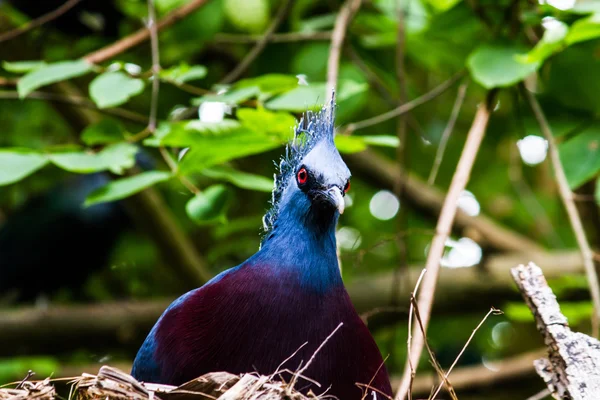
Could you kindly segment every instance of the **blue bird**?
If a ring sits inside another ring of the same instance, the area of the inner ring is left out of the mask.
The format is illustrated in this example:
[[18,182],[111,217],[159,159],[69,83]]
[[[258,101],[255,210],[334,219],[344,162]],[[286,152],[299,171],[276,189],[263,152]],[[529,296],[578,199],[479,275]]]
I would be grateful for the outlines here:
[[335,229],[339,215],[344,211],[344,196],[350,185],[350,173],[334,144],[334,117],[332,104],[316,113],[307,113],[296,128],[295,139],[289,144],[276,176],[271,207],[264,218],[265,232],[259,251],[237,267],[224,271],[200,288],[188,292],[172,303],[159,319],[142,345],[134,361],[132,376],[141,381],[178,385],[209,372],[224,371],[237,374],[255,372],[265,375],[286,369],[296,371],[309,360],[316,350],[339,325],[343,324],[324,345],[303,375],[319,383],[321,387],[300,379],[295,388],[305,393],[311,390],[317,394],[325,393],[343,400],[359,400],[367,393],[369,399],[392,396],[389,378],[380,353],[372,336],[354,308],[342,281],[336,254]]

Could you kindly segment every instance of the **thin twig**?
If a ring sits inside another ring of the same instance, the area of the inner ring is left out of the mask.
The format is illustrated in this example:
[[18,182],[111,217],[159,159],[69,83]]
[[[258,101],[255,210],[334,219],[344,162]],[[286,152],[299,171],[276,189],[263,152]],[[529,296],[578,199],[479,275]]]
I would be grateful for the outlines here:
[[599,332],[600,310],[600,288],[597,274],[593,258],[593,254],[586,236],[585,231],[563,168],[555,141],[551,129],[543,112],[533,93],[522,87],[522,89],[531,107],[542,132],[548,142],[548,146],[550,155],[550,159],[555,172],[555,176],[561,198],[567,212],[568,217],[576,238],[582,256],[594,308],[594,312],[592,316],[592,333],[594,337],[598,337]]
[[159,52],[158,33],[156,23],[156,15],[154,3],[154,0],[147,0],[148,10],[148,28],[150,32],[152,61],[152,90],[150,111],[148,128],[150,132],[154,132],[156,128],[158,103],[158,99],[160,84],[159,74],[161,69]]
[[352,132],[361,129],[384,122],[391,119],[407,113],[417,107],[434,99],[445,92],[464,76],[464,71],[461,71],[423,95],[400,106],[394,109],[374,117],[361,121],[349,124],[345,127],[340,129],[340,131]]
[[342,48],[349,25],[353,17],[360,7],[362,0],[347,0],[340,10],[336,18],[332,35],[328,59],[327,70],[327,80],[325,97],[326,101],[325,104],[329,104],[331,101],[337,84],[341,52]]
[[337,326],[319,346],[313,354],[307,363],[299,370],[294,374],[290,383],[289,387],[290,391],[294,386],[297,381],[298,376],[300,376],[304,373],[314,360],[316,356],[325,345],[333,336],[343,325],[343,322],[340,322]]
[[448,141],[453,130],[464,101],[468,85],[468,81],[459,86],[457,96],[448,122],[443,132],[436,154],[433,166],[427,182],[429,185],[433,185],[437,176],[438,171],[442,161]]
[[[476,333],[491,314],[499,315],[503,312],[493,307],[492,307],[476,327],[472,332],[470,336],[452,364],[449,368],[444,376],[444,380],[447,380],[449,376],[453,369],[472,340]],[[431,399],[435,399],[435,398],[443,386],[444,382],[441,382],[431,397]]]
[[273,35],[285,18],[291,8],[292,2],[291,0],[284,0],[284,3],[280,7],[279,11],[262,37],[238,65],[220,81],[220,83],[227,84],[237,80],[248,68],[262,52],[270,40],[271,36]]
[[[331,40],[332,32],[330,31],[320,31],[318,32],[295,32],[272,34],[269,40],[270,43],[289,43],[305,41],[327,41]],[[216,34],[212,42],[218,44],[251,44],[260,42],[264,37],[264,35],[254,35],[236,34],[221,33]]]
[[350,44],[344,47],[345,54],[349,57],[353,64],[359,68],[365,75],[370,85],[376,89],[390,106],[396,106],[397,102],[394,95],[387,85],[369,66],[354,49]]
[[[420,293],[418,304],[423,316],[423,326],[426,333],[440,268],[440,263],[445,247],[445,243],[450,233],[458,206],[458,200],[467,183],[491,114],[490,105],[495,97],[495,92],[490,92],[485,102],[479,106],[470,129],[459,161],[441,211],[436,227],[436,234],[432,240],[425,267],[429,271],[425,275],[423,283],[423,289]],[[413,343],[400,386],[395,398],[397,400],[401,400],[405,398],[408,392],[411,379],[410,362],[416,367],[424,346],[424,336],[415,328]]]
[[45,24],[59,17],[78,4],[82,0],[68,0],[60,6],[54,10],[28,22],[22,26],[1,34],[0,35],[0,43],[5,41],[10,40]]
[[550,396],[551,396],[551,391],[547,388],[544,389],[537,393],[532,396],[529,397],[525,400],[542,400]]
[[[142,43],[150,38],[150,31],[145,27],[120,40],[87,55],[83,59],[91,63],[96,64],[106,61]],[[156,27],[158,32],[174,24],[200,8],[206,4],[209,0],[192,0],[176,10],[175,10],[157,22]]]
[[0,86],[9,86],[14,87],[17,85],[18,81],[18,79],[14,79],[10,78],[0,77]]
[[[412,319],[414,312],[414,304],[411,300],[410,305],[409,311],[408,328],[407,349],[408,359],[411,375],[411,383],[408,389],[408,398],[411,399],[412,397],[412,381],[415,376],[415,371],[412,363],[410,359],[412,338]],[[426,269],[423,269],[415,285],[415,287],[411,295],[411,299],[416,296],[418,292],[419,287],[423,277],[426,272]]]
[[[95,103],[84,97],[74,96],[66,96],[54,93],[36,91],[31,93],[27,97],[27,99],[32,99],[57,102],[82,107],[87,108],[109,115],[129,120],[133,122],[145,124],[148,122],[148,118],[141,114],[121,108],[115,108],[99,109]],[[14,91],[0,91],[0,99],[12,99],[19,100],[20,98],[18,92]]]

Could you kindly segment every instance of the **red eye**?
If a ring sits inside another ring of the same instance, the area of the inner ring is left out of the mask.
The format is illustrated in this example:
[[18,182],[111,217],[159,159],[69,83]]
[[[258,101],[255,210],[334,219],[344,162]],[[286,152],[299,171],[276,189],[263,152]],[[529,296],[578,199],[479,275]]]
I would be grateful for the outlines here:
[[350,183],[350,181],[348,180],[344,188],[344,193],[347,193],[349,190],[351,186]]
[[306,169],[305,168],[301,168],[298,172],[297,175],[297,179],[299,184],[302,185],[306,183],[308,179],[308,173]]

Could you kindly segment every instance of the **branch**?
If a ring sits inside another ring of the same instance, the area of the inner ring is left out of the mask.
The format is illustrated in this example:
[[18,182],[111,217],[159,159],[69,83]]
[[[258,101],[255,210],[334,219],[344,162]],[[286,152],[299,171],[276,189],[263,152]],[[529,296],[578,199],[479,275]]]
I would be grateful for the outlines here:
[[532,262],[527,266],[521,265],[512,269],[511,274],[536,320],[537,329],[542,335],[545,343],[548,347],[548,357],[534,361],[536,372],[542,377],[555,398],[566,399],[600,399],[600,341],[584,334],[571,331],[566,318],[561,312],[556,297],[548,285],[540,268]]
[[337,83],[342,46],[350,23],[355,14],[361,6],[361,0],[347,0],[340,10],[336,18],[332,35],[328,59],[327,70],[327,80],[325,97],[326,99],[325,105],[331,102]]
[[22,26],[4,33],[0,35],[0,43],[17,37],[38,27],[59,17],[78,4],[82,0],[68,0],[60,6],[54,10],[35,19],[28,22]]
[[[529,253],[536,253],[544,251],[543,247],[539,245],[529,238],[500,225],[491,218],[482,213],[474,217],[466,215],[463,211],[458,210],[454,223],[458,227],[462,229],[468,229],[474,233],[478,242],[501,250],[519,251]],[[386,159],[371,150],[367,150],[360,153],[348,154],[344,155],[345,160],[354,174],[377,186],[393,190],[395,182],[397,182],[399,173],[397,164]],[[429,185],[416,175],[411,173],[404,173],[407,200],[414,206],[436,216],[441,212],[445,197],[445,193]]]
[[147,0],[148,10],[148,28],[150,32],[152,61],[152,91],[150,111],[148,126],[149,132],[154,132],[156,128],[157,119],[158,99],[160,84],[159,74],[161,69],[160,62],[158,38],[158,33],[156,23],[156,15],[154,3],[154,0]]
[[284,1],[274,19],[260,40],[256,44],[255,46],[235,68],[222,79],[220,83],[227,84],[237,80],[247,69],[262,52],[270,40],[271,37],[285,18],[289,11],[292,4],[292,0],[284,0]]
[[433,89],[421,96],[385,113],[379,115],[365,120],[349,124],[347,126],[340,129],[343,132],[351,132],[381,123],[409,112],[415,108],[432,100],[442,94],[455,84],[459,80],[463,77],[465,71],[461,71],[456,74]]
[[458,90],[456,99],[448,122],[443,132],[436,154],[433,166],[427,182],[429,185],[433,185],[437,176],[445,151],[447,144],[456,122],[466,95],[466,91],[468,87],[468,82],[467,82],[460,85]]
[[[150,38],[150,30],[147,28],[143,28],[110,45],[86,55],[83,59],[91,63],[96,64],[104,62],[142,43]],[[206,4],[209,0],[191,0],[190,2],[175,10],[155,24],[158,32],[174,24],[200,8]]]
[[[490,104],[495,96],[491,92],[485,102],[479,106],[469,133],[447,195],[440,214],[436,228],[436,234],[433,239],[430,247],[425,267],[427,271],[424,278],[422,291],[420,292],[418,304],[422,315],[423,329],[426,334],[440,268],[440,261],[444,251],[446,241],[450,233],[458,206],[458,200],[467,183],[490,117]],[[418,329],[414,329],[413,335],[414,339],[409,357],[416,370],[424,344],[424,336]],[[402,382],[396,395],[395,400],[403,400],[409,391],[410,377],[411,372],[407,362]]]
[[[269,39],[269,43],[289,43],[305,41],[330,41],[332,36],[332,31],[321,31],[319,32],[295,32],[272,34]],[[212,42],[216,44],[251,44],[260,42],[264,37],[264,35],[252,35],[238,34],[221,33],[216,34]]]
[[[98,112],[143,124],[147,124],[148,118],[145,116],[132,111],[121,108],[117,108],[99,109],[95,103],[84,97],[71,95],[64,95],[56,93],[36,91],[29,94],[27,98],[32,99],[56,102],[90,109]],[[0,99],[9,99],[20,100],[19,96],[17,91],[0,91]]]
[[594,312],[592,318],[592,331],[594,337],[598,337],[599,332],[600,314],[600,287],[597,274],[594,263],[592,251],[586,237],[582,222],[576,206],[561,162],[556,144],[550,127],[542,110],[533,93],[524,88],[522,88],[531,107],[539,125],[548,143],[551,162],[554,168],[555,176],[561,198],[567,212],[570,223],[575,234],[576,239],[582,255],[590,291],[594,308]]
[[[34,354],[69,352],[76,346],[107,351],[111,346],[134,351],[139,344],[136,339],[142,340],[164,310],[173,299],[167,298],[142,302],[128,301],[89,305],[51,305],[46,311],[30,306],[0,311],[0,356],[14,356],[17,347],[21,353]],[[438,314],[481,312],[491,305],[507,301],[520,301],[520,295],[515,290],[510,275],[510,269],[524,258],[520,252],[488,256],[480,267],[452,269],[441,268],[434,312]],[[360,314],[374,309],[389,306],[392,293],[393,266],[389,266],[391,272],[358,277],[346,287],[355,307]],[[577,251],[534,254],[531,260],[545,266],[546,276],[551,279],[584,272],[580,255]],[[416,282],[423,266],[412,266],[407,269],[406,282]],[[587,290],[573,290],[567,298],[580,300],[588,294]],[[402,288],[400,298],[408,300],[412,287]],[[369,320],[371,328],[381,326],[373,315]],[[407,312],[399,310],[398,314],[405,316]],[[452,382],[456,384],[456,370]]]

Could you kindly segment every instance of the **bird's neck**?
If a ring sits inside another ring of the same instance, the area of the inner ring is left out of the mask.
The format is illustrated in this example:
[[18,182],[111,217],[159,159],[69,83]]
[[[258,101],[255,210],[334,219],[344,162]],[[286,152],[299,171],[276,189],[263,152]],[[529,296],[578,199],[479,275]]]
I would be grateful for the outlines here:
[[[338,217],[336,212],[328,210],[324,211],[298,207],[283,207],[273,229],[263,243],[261,250],[255,255],[255,262],[270,265],[284,272],[292,272],[299,277],[302,285],[314,291],[321,292],[343,285],[340,273],[336,250],[335,229]],[[303,212],[299,210],[308,210]]]

